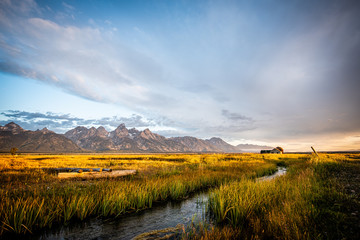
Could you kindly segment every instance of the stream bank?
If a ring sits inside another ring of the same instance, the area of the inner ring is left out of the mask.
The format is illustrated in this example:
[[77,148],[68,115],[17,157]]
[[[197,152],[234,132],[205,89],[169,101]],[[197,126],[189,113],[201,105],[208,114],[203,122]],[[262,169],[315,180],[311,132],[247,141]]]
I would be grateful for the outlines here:
[[[197,193],[186,199],[181,201],[171,201],[164,203],[154,204],[153,208],[136,213],[127,214],[115,219],[108,219],[94,218],[53,229],[42,231],[41,233],[30,236],[26,239],[32,240],[39,239],[43,240],[48,239],[60,240],[67,239],[123,239],[131,239],[143,233],[149,232],[160,229],[172,228],[180,224],[186,226],[192,223],[198,223],[210,220],[206,210],[209,192],[205,192]],[[286,168],[278,167],[278,171],[271,175],[259,178],[255,181],[264,181],[271,180],[286,173]]]

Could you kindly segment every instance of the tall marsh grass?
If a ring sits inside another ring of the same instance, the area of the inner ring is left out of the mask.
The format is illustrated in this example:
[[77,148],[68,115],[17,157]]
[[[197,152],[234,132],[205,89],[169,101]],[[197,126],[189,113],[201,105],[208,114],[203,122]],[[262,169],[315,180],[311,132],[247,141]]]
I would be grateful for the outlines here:
[[[213,187],[245,177],[252,178],[273,172],[276,167],[275,160],[265,160],[259,155],[249,157],[235,154],[231,159],[228,155],[208,155],[122,155],[118,156],[110,155],[99,156],[69,155],[54,155],[50,156],[26,155],[17,157],[15,163],[10,156],[0,156],[0,182],[2,186],[0,190],[0,224],[1,228],[0,235],[7,233],[26,234],[45,228],[49,228],[56,224],[66,224],[75,220],[83,220],[91,216],[104,217],[114,217],[131,212],[140,211],[147,208],[151,208],[154,202],[184,199],[194,192]],[[93,179],[88,181],[70,180],[59,180],[56,176],[46,172],[43,168],[56,167],[103,167],[108,165],[110,161],[114,169],[135,169],[139,171],[135,177],[123,178]]]
[[[358,239],[360,230],[357,222],[351,219],[354,215],[349,208],[349,204],[353,210],[360,207],[358,199],[345,194],[341,185],[337,184],[337,177],[344,164],[344,159],[336,155],[332,156],[311,157],[302,161],[290,159],[284,162],[290,166],[287,175],[279,177],[271,181],[257,182],[247,178],[224,184],[212,192],[209,199],[209,209],[215,220],[219,224],[226,226],[222,232],[221,228],[203,230],[194,235],[193,239],[217,239],[213,237],[225,235],[230,239],[337,239]],[[359,174],[360,167],[356,166]]]
[[303,232],[303,229],[312,224],[310,217],[315,209],[314,207],[308,200],[311,194],[311,189],[312,173],[308,171],[300,172],[298,177],[290,181],[287,177],[280,177],[271,181],[256,182],[246,179],[222,186],[211,194],[209,202],[211,211],[218,222],[229,223],[232,227],[237,228],[246,236],[250,233],[263,238],[266,236],[271,237],[275,236],[280,239],[305,239],[310,237],[308,232]]
[[[205,154],[201,155],[183,154],[157,155],[24,155],[14,158],[9,155],[0,155],[0,236],[29,234],[54,225],[68,224],[74,221],[80,221],[89,217],[115,217],[131,212],[135,212],[152,207],[155,202],[185,199],[192,193],[213,187],[209,202],[210,212],[217,223],[213,226],[196,228],[184,231],[183,238],[188,239],[346,239],[358,239],[358,218],[348,215],[360,207],[358,199],[352,192],[354,188],[348,189],[350,195],[346,193],[337,179],[343,176],[346,181],[348,175],[341,172],[360,173],[359,155],[323,154],[319,157],[291,154],[287,155],[233,154]],[[70,167],[110,167],[114,169],[135,169],[139,173],[133,177],[117,178],[91,179],[86,181],[76,180],[60,180],[54,174],[47,172],[45,168]],[[289,169],[286,175],[267,182],[256,182],[254,178],[273,173],[277,166],[285,166]],[[352,187],[353,182],[345,182]]]

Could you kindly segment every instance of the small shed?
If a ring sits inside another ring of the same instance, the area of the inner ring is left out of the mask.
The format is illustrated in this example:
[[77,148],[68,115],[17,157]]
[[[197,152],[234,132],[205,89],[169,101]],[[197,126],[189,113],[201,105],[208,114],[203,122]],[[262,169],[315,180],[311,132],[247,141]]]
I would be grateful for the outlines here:
[[271,150],[261,150],[260,153],[263,154],[283,154],[284,151],[282,147],[277,147]]
[[275,148],[271,150],[270,153],[275,154],[282,154],[282,153],[279,149]]

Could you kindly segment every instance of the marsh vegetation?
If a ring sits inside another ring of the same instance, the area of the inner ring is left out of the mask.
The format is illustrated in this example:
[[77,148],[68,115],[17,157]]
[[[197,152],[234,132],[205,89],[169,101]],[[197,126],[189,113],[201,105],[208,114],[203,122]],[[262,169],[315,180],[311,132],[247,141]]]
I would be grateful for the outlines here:
[[[0,163],[0,209],[1,227],[0,236],[19,236],[30,235],[40,231],[62,225],[66,225],[94,217],[113,219],[119,217],[126,218],[127,214],[141,211],[152,207],[154,203],[186,199],[193,193],[212,188],[209,194],[208,210],[213,220],[213,224],[199,223],[183,227],[176,237],[184,239],[234,239],[239,237],[247,239],[356,239],[360,236],[358,210],[360,206],[358,198],[358,182],[351,181],[352,177],[359,180],[359,155],[351,154],[322,154],[319,158],[308,155],[285,154],[280,155],[240,154],[172,154],[161,155],[22,155],[18,156],[2,155]],[[137,174],[129,177],[83,179],[59,179],[56,175],[45,170],[49,168],[67,168],[104,168],[137,170]],[[255,178],[274,173],[278,166],[286,166],[289,173],[271,181],[257,182]]]

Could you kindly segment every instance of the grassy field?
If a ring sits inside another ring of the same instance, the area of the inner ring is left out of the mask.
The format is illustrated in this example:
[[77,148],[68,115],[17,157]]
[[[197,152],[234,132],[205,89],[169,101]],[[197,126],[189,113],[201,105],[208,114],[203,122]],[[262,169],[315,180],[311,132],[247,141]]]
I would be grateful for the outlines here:
[[[137,211],[151,207],[154,201],[162,201],[186,198],[189,194],[206,188],[219,186],[224,183],[238,179],[243,176],[252,177],[260,176],[274,172],[276,168],[273,160],[265,160],[261,157],[249,155],[115,155],[22,155],[16,157],[1,155],[0,176],[1,187],[0,198],[1,234],[8,232],[13,232],[17,234],[27,234],[40,229],[50,227],[55,224],[67,224],[72,220],[82,220],[90,216],[113,217],[130,212]],[[134,169],[138,171],[137,175],[126,178],[113,178],[95,179],[86,181],[78,180],[59,180],[56,175],[48,173],[44,169],[55,167],[105,167],[115,169]]]
[[360,204],[359,198],[360,182],[360,155],[336,154],[327,155],[323,154],[318,157],[307,157],[287,156],[284,162],[288,167],[288,174],[271,181],[257,182],[245,178],[224,184],[210,194],[209,207],[218,225],[210,227],[197,226],[187,230],[183,235],[183,239],[360,239],[360,220],[359,216]]
[[[258,239],[358,239],[359,233],[359,194],[360,155],[350,154],[341,154],[321,155],[319,159],[308,155],[212,154],[193,155],[179,154],[160,154],[158,155],[22,155],[18,156],[0,155],[0,227],[0,236],[11,234],[21,235],[28,234],[57,225],[64,225],[91,217],[116,217],[127,213],[150,208],[154,202],[184,199],[190,194],[210,187],[216,189],[210,194],[209,209],[217,223],[213,226],[195,226],[184,230],[181,237],[185,239],[229,239],[233,238]],[[129,177],[92,179],[85,181],[80,179],[62,180],[45,169],[60,167],[78,167],[124,169],[135,169],[139,173]],[[253,179],[276,172],[276,166],[287,166],[289,170],[287,175],[271,181],[258,183]]]

